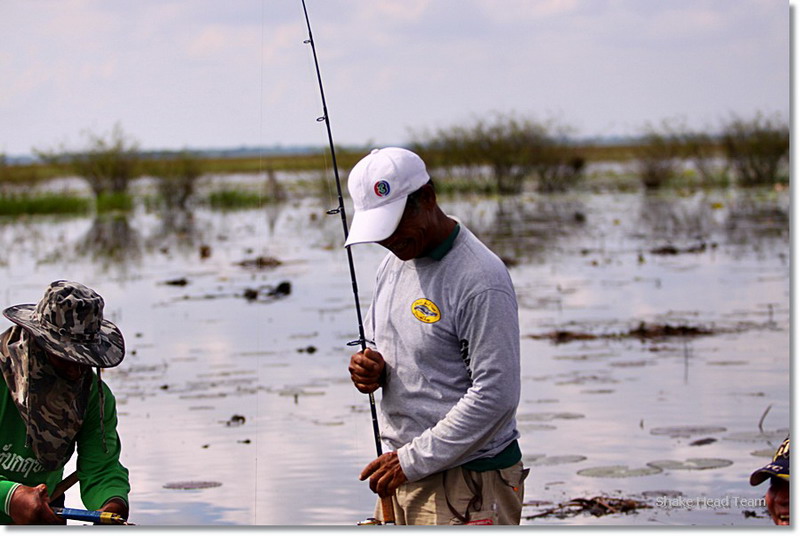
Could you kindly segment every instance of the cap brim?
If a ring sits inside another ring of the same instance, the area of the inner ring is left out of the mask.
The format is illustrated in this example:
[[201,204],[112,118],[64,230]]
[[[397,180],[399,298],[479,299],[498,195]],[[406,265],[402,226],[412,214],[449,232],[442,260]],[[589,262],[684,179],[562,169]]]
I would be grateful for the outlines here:
[[750,477],[750,482],[751,486],[755,486],[759,485],[768,479],[774,477],[778,477],[788,481],[789,475],[788,467],[787,469],[779,465],[769,464],[768,465],[752,473]]
[[354,214],[351,226],[344,247],[356,244],[382,241],[392,235],[396,229],[403,215],[407,200],[407,196],[391,203],[365,211],[359,211]]
[[93,342],[87,343],[77,343],[60,339],[31,318],[36,306],[32,304],[25,304],[9,307],[2,312],[4,316],[30,333],[42,348],[62,359],[94,367],[109,368],[119,365],[124,358],[125,350],[124,341],[121,331],[112,323],[106,320],[102,321],[100,331]]

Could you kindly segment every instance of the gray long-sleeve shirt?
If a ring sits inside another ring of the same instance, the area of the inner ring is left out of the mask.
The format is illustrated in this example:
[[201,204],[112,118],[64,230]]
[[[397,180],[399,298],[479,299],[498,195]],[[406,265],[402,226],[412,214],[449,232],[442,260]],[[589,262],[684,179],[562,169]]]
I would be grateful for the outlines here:
[[386,360],[386,380],[382,390],[380,420],[382,438],[398,455],[403,471],[410,481],[478,459],[495,456],[518,437],[515,416],[520,394],[519,329],[516,297],[510,277],[502,261],[463,226],[450,250],[442,260],[423,258],[404,262],[389,253],[378,269],[376,289],[366,320],[366,334]]

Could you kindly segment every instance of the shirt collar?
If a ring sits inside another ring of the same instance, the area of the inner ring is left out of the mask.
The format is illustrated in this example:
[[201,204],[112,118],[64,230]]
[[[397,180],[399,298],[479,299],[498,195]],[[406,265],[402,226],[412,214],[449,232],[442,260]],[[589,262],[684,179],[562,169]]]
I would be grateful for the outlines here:
[[460,230],[460,224],[458,222],[455,227],[448,237],[427,255],[434,260],[438,261],[442,260],[447,253],[451,250]]

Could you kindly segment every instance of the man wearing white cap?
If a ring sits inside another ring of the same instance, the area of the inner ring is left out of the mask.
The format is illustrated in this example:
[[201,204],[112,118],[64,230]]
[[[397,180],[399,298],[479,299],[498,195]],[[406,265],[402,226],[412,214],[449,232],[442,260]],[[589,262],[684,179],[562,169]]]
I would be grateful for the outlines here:
[[351,356],[349,371],[356,388],[366,394],[382,388],[380,420],[383,441],[392,449],[372,462],[361,472],[361,480],[369,478],[371,489],[382,497],[392,496],[397,524],[519,524],[527,472],[522,466],[515,415],[520,393],[519,356],[519,332],[516,297],[510,277],[502,261],[461,224],[441,211],[424,162],[412,151],[391,147],[375,150],[358,162],[349,175],[348,187],[356,210],[345,246],[375,241],[390,251],[378,269],[373,300],[366,318],[366,336],[374,346]]

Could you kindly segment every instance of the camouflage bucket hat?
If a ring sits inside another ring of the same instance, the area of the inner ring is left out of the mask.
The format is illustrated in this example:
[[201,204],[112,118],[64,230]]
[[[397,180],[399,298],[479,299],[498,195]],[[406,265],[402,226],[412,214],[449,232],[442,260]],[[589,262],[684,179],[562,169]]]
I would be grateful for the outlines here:
[[93,290],[79,283],[59,280],[52,283],[46,290],[43,299],[37,304],[25,304],[9,307],[3,311],[4,316],[30,333],[40,347],[62,359],[95,367],[107,368],[117,366],[123,359],[125,350],[123,337],[118,327],[103,318],[104,299]]

